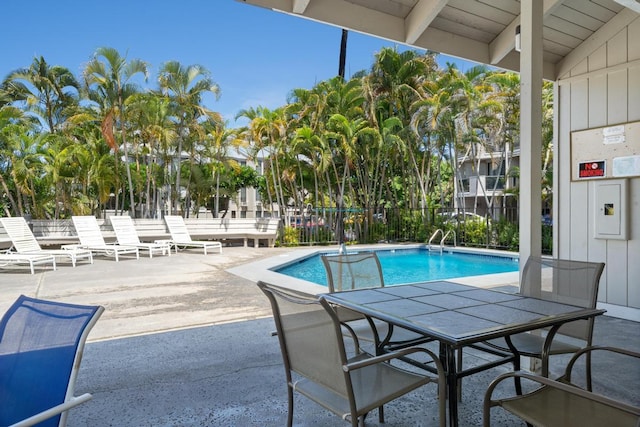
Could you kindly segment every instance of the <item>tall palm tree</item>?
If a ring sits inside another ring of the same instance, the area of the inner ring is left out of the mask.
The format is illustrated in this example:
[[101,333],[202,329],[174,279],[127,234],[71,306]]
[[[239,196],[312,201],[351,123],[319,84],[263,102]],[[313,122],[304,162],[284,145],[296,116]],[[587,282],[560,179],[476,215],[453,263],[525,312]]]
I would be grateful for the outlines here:
[[25,110],[36,115],[49,132],[57,132],[68,116],[69,108],[77,105],[80,86],[70,69],[60,66],[50,66],[42,56],[35,58],[29,67],[15,70],[8,75],[3,84],[4,90],[13,100],[24,103]]
[[204,142],[204,153],[209,161],[211,167],[212,179],[215,184],[215,203],[213,216],[217,218],[219,214],[220,179],[225,167],[231,166],[231,163],[236,163],[229,157],[229,150],[232,148],[238,148],[246,146],[246,141],[239,137],[239,130],[228,128],[225,123],[208,121],[204,123],[206,135]]
[[338,76],[344,80],[345,78],[345,72],[346,56],[347,50],[348,30],[343,28],[341,32],[341,40],[339,60]]
[[[222,122],[220,115],[208,109],[202,105],[203,97],[206,93],[213,94],[217,100],[220,95],[220,88],[212,79],[208,70],[200,65],[183,66],[177,61],[170,61],[162,64],[158,77],[158,82],[162,93],[170,99],[175,119],[178,145],[176,154],[177,158],[176,190],[177,194],[173,204],[173,214],[177,211],[181,189],[181,168],[182,154],[186,142],[196,142],[205,136],[200,125],[202,121],[207,119]],[[193,156],[190,156],[190,163],[194,161]],[[187,187],[187,201],[189,196]]]
[[[168,180],[171,158],[169,154],[171,145],[176,141],[176,134],[175,125],[171,119],[171,108],[169,99],[155,92],[135,94],[127,100],[127,108],[129,112],[130,121],[138,136],[143,141],[142,146],[138,145],[136,156],[138,163],[140,155],[144,158],[145,170],[145,202],[143,215],[147,217],[152,216],[152,206],[156,211],[160,209],[160,198],[158,192],[158,184]],[[161,176],[155,172],[164,171]]]
[[255,109],[243,110],[238,114],[244,117],[250,118],[251,120],[247,134],[253,144],[253,153],[255,157],[261,152],[265,153],[266,168],[269,172],[271,176],[271,185],[267,185],[267,192],[269,199],[270,206],[272,206],[273,200],[271,191],[275,192],[276,202],[284,217],[287,213],[286,208],[287,203],[284,197],[282,181],[282,176],[280,173],[280,161],[279,157],[282,153],[283,143],[287,135],[287,123],[283,109],[270,110],[265,107],[259,107]]
[[28,213],[39,216],[43,213],[44,205],[38,202],[38,196],[37,183],[44,177],[42,157],[45,147],[52,134],[34,132],[27,126],[20,124],[11,124],[3,127],[3,136],[7,146],[5,152],[9,155],[4,160],[10,172],[10,176],[16,189],[17,215],[22,216]]
[[5,89],[4,87],[0,87],[0,186],[5,196],[8,200],[10,206],[1,205],[6,216],[18,215],[19,209],[18,204],[10,187],[13,183],[11,176],[11,163],[9,159],[12,155],[11,148],[8,138],[12,133],[10,126],[18,124],[27,125],[33,121],[22,112],[24,111],[12,105],[13,99]]
[[128,60],[115,49],[108,47],[102,47],[97,49],[92,60],[86,66],[83,72],[90,99],[97,103],[102,115],[102,126],[104,137],[115,152],[117,157],[118,146],[113,135],[113,127],[119,128],[128,183],[130,210],[131,216],[135,214],[134,191],[129,162],[128,142],[126,132],[126,116],[125,103],[130,96],[140,91],[139,86],[133,81],[133,77],[141,73],[146,81],[148,74],[148,68],[147,63],[139,59]]

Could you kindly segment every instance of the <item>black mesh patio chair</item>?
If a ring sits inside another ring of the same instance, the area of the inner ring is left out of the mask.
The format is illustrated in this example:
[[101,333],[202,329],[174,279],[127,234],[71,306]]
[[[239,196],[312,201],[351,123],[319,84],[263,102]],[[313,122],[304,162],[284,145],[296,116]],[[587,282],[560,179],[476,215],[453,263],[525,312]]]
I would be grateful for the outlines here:
[[[383,274],[379,258],[375,252],[355,252],[339,254],[322,255],[321,259],[326,271],[329,292],[339,292],[351,290],[373,288],[380,288],[385,286]],[[342,321],[349,322],[349,326],[353,329],[361,340],[374,342],[379,349],[394,349],[421,344],[432,341],[432,339],[400,327],[394,327],[385,322],[376,320],[366,321],[362,315],[341,307],[338,312]]]
[[[500,407],[517,416],[530,425],[553,427],[598,427],[602,426],[635,427],[640,426],[640,410],[638,406],[580,388],[573,384],[571,376],[574,364],[581,356],[590,357],[594,351],[609,352],[640,359],[640,353],[618,348],[597,346],[583,348],[574,354],[566,368],[564,375],[556,381],[542,376],[520,371],[507,373],[499,376],[490,384],[485,394],[483,409],[483,426],[489,427],[491,423],[491,408]],[[521,395],[493,398],[494,391],[501,382],[511,378],[532,382],[536,387],[531,391]],[[638,360],[633,371],[638,373]],[[616,385],[624,391],[624,384]]]
[[[376,356],[361,351],[356,335],[352,335],[354,345],[345,345],[344,328],[334,308],[326,300],[262,282],[257,282],[260,288],[270,300],[279,340],[286,374],[288,397],[288,413],[287,426],[292,427],[293,421],[294,391],[299,393],[346,420],[350,421],[352,426],[363,426],[365,416],[371,411],[379,407],[379,418],[383,421],[382,406],[387,403],[409,392],[429,383],[436,383],[438,392],[438,414],[440,426],[445,426],[446,383],[442,366],[436,355],[426,349],[409,348]],[[438,373],[435,377],[414,373],[391,364],[392,360],[419,352],[431,358],[437,367]]]
[[[586,308],[595,308],[600,280],[605,263],[531,257],[525,263],[520,289],[520,293],[527,296]],[[522,333],[510,336],[511,341],[517,351],[516,356],[524,356],[541,359],[541,374],[546,377],[549,375],[549,357],[553,355],[574,353],[581,349],[592,345],[593,328],[595,317],[585,320],[568,323],[560,327],[556,334],[550,342],[546,342],[546,331],[535,331],[531,333]],[[511,351],[503,338],[483,343],[503,351]],[[591,391],[591,360],[590,353],[586,354],[586,369],[587,389]],[[573,338],[573,342],[562,338],[562,336]]]

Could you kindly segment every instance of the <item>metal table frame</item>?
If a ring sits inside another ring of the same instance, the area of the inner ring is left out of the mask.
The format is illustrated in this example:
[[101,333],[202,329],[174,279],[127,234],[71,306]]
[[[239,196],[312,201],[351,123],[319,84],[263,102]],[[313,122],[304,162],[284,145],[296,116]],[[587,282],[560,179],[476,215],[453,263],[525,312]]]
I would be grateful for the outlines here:
[[[322,298],[332,303],[361,313],[370,319],[375,318],[429,337],[439,342],[441,359],[446,371],[450,426],[458,426],[458,400],[457,385],[460,378],[512,361],[517,370],[519,365],[517,356],[497,353],[502,359],[468,369],[459,371],[456,360],[456,351],[464,347],[472,346],[491,339],[505,337],[510,348],[515,351],[509,339],[509,335],[544,328],[549,328],[544,347],[548,349],[555,334],[562,325],[572,321],[591,318],[603,314],[606,310],[578,307],[509,293],[440,281],[323,294]],[[548,368],[543,365],[543,373]]]

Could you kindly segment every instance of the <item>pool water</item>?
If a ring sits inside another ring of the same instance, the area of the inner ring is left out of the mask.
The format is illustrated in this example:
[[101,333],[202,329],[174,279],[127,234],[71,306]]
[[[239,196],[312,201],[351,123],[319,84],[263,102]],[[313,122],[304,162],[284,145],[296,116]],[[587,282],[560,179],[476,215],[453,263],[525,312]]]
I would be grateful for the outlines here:
[[[400,249],[376,251],[382,267],[385,284],[389,285],[449,279],[459,277],[482,275],[517,271],[519,267],[517,258],[455,252],[431,252],[426,249]],[[277,269],[276,272],[326,286],[326,273],[319,254]]]

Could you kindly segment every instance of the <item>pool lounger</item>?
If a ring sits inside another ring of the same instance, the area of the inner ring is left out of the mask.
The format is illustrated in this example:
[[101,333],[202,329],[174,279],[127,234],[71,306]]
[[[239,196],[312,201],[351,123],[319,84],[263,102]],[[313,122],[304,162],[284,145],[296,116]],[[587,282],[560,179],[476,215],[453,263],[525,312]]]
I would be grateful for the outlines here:
[[19,264],[29,264],[31,272],[31,274],[35,274],[34,267],[35,265],[51,263],[53,266],[53,270],[56,270],[56,261],[54,255],[28,254],[23,254],[7,252],[7,253],[0,253],[0,267]]

